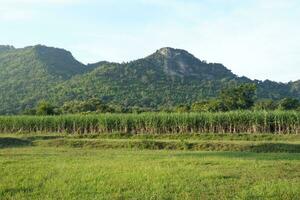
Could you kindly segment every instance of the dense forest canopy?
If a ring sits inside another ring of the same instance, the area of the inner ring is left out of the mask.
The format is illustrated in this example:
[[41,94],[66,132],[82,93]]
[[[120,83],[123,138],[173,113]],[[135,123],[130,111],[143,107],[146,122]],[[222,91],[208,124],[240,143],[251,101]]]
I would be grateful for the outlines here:
[[70,52],[60,49],[39,45],[18,49],[11,46],[0,46],[0,114],[17,114],[36,107],[39,101],[45,100],[55,107],[61,107],[67,103],[77,105],[79,102],[97,98],[101,102],[125,109],[136,107],[147,109],[164,109],[178,106],[182,104],[191,105],[197,102],[209,101],[216,98],[223,91],[227,88],[250,83],[256,87],[256,101],[272,100],[279,101],[286,98],[300,99],[300,81],[285,83],[279,83],[271,81],[259,81],[237,76],[221,64],[202,61],[184,50],[169,48],[162,48],[151,55],[141,59],[126,63],[99,62],[94,64],[85,65],[77,61]]

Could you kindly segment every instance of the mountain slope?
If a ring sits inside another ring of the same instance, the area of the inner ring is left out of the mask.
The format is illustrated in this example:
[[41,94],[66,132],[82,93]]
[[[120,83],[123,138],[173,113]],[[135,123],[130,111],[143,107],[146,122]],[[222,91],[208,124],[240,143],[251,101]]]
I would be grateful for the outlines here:
[[39,46],[28,47],[20,49],[15,49],[12,47],[4,49],[0,53],[0,101],[1,105],[0,109],[0,113],[15,113],[20,111],[27,107],[31,107],[35,105],[37,101],[44,98],[47,98],[53,86],[66,80],[77,74],[82,74],[85,70],[85,66],[74,59],[70,53],[64,50],[42,46],[38,45]]
[[5,52],[16,49],[12,46],[6,45],[0,45],[0,54],[1,52]]
[[231,73],[232,72],[220,64],[208,64],[202,61],[195,57],[191,54],[184,50],[170,48],[166,47],[168,48],[163,48],[157,51],[153,54],[142,60],[144,60],[149,62],[156,66],[157,68],[162,67],[165,74],[171,76],[177,76],[183,78],[189,77],[190,78],[220,79],[226,77],[226,78],[230,77],[233,78],[236,76]]
[[84,99],[94,97],[102,98],[104,101],[111,102],[125,106],[159,107],[160,106],[172,106],[184,103],[191,103],[200,100],[211,98],[217,96],[221,89],[228,86],[244,83],[255,83],[258,87],[258,96],[261,98],[270,98],[279,99],[287,96],[296,97],[296,91],[292,92],[289,85],[268,81],[263,82],[259,81],[253,81],[245,77],[238,77],[221,64],[203,62],[186,51],[172,48],[162,48],[151,55],[145,58],[123,64],[107,63],[100,63],[98,67],[91,72],[81,76],[73,78],[59,85],[55,90],[54,101],[60,103],[75,99]]
[[159,107],[172,106],[184,103],[190,103],[201,100],[211,98],[216,96],[222,88],[232,85],[244,83],[255,83],[258,87],[258,97],[278,99],[285,97],[293,97],[300,98],[300,81],[287,83],[287,84],[268,81],[253,81],[245,77],[238,77],[221,64],[213,63],[207,63],[198,59],[191,54],[184,50],[169,48],[163,48],[144,58],[127,63],[120,64],[107,62],[103,61],[98,63],[86,65],[86,66],[75,60],[71,53],[65,50],[38,45],[21,49],[16,49],[10,46],[0,46],[0,114],[17,113],[27,108],[33,107],[39,100],[46,99],[57,105],[61,105],[66,101],[96,97],[100,98],[106,102],[114,103],[125,106]]
[[55,101],[61,103],[73,99],[85,99],[94,96],[126,106],[137,106],[156,107],[161,105],[170,106],[180,103],[189,103],[198,99],[213,97],[217,94],[219,88],[226,82],[230,83],[231,81],[235,82],[236,76],[233,74],[221,64],[208,64],[199,60],[187,52],[183,50],[168,48],[163,48],[148,57],[127,63],[123,64],[104,63],[91,72],[79,77],[76,77],[67,81],[56,88]]

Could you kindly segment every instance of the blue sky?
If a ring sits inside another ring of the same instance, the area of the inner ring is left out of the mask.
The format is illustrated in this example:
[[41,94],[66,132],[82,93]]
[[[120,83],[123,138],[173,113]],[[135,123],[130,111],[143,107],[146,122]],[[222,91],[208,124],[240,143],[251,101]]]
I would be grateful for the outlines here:
[[285,82],[300,79],[300,0],[294,0],[0,0],[0,44],[10,44],[18,47],[39,44],[64,48],[71,51],[78,60],[84,63],[90,63],[104,60],[121,62],[128,61],[147,56],[157,49],[166,46],[185,49],[202,60],[222,63],[239,76],[243,75],[253,79],[263,80],[267,79]]

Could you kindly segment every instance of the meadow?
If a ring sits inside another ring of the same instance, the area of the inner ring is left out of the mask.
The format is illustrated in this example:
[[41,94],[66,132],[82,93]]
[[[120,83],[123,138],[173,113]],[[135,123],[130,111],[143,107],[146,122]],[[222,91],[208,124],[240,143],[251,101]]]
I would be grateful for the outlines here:
[[240,134],[167,134],[163,135],[135,134],[85,134],[37,133],[15,133],[13,134],[1,134],[0,139],[0,199],[279,199],[297,199],[300,195],[300,135]]
[[300,193],[300,155],[299,112],[281,112],[270,112],[189,113],[178,114],[174,113],[116,114],[86,115],[38,116],[0,116],[0,199],[156,199],[292,199],[299,199]]

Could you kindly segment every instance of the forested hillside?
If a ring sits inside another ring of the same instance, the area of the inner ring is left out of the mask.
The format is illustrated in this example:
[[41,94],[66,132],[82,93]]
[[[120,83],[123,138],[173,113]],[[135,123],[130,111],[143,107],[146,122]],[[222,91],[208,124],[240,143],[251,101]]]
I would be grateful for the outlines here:
[[253,81],[245,77],[238,77],[221,64],[213,63],[207,63],[198,59],[186,51],[172,48],[163,48],[148,57],[127,63],[120,63],[101,62],[88,65],[84,65],[76,60],[69,51],[39,45],[18,49],[11,46],[0,46],[0,114],[18,113],[27,108],[34,107],[38,101],[45,99],[56,105],[62,105],[65,101],[82,100],[94,97],[102,99],[103,101],[127,107],[134,106],[157,108],[189,103],[214,97],[219,94],[220,90],[228,86],[244,83],[256,83],[258,90],[258,98],[265,98],[280,99],[286,97],[292,97],[300,99],[300,81],[285,84],[269,81]]
[[38,100],[50,98],[49,95],[54,86],[65,81],[73,76],[77,74],[82,74],[85,70],[86,66],[85,66],[74,59],[70,53],[62,49],[50,48],[38,45],[39,46],[28,47],[21,49],[15,49],[12,47],[4,46],[0,48],[0,102],[1,106],[0,111],[1,114],[11,113],[15,113],[23,110],[27,107],[33,107]]

